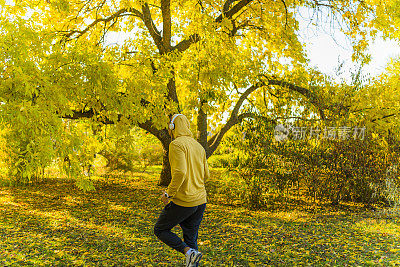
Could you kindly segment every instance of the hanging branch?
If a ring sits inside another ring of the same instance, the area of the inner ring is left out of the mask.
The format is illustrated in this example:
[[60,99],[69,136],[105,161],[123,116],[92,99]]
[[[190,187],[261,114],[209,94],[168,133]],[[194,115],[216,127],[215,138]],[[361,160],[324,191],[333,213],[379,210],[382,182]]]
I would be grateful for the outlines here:
[[[63,33],[64,33],[64,37],[67,39],[71,39],[71,38],[75,39],[80,37],[83,35],[99,23],[103,22],[106,23],[110,21],[115,20],[124,15],[128,15],[126,13],[132,13],[130,15],[139,17],[143,19],[143,17],[142,13],[137,10],[133,8],[125,8],[119,10],[115,13],[105,18],[100,18],[95,20],[84,29],[82,30],[61,31],[58,32]],[[77,35],[73,37],[76,33]]]

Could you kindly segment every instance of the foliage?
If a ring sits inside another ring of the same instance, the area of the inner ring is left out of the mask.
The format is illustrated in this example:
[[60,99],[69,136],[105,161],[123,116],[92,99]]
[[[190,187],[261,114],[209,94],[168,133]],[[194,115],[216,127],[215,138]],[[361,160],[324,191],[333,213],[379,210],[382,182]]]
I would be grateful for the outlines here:
[[[31,127],[29,135],[39,132],[43,136],[30,136],[38,144],[48,139],[51,131],[53,139],[62,140],[64,123],[60,118],[77,119],[87,118],[94,124],[120,124],[122,129],[138,126],[153,134],[162,142],[163,148],[167,150],[170,139],[165,133],[169,114],[180,111],[194,120],[192,127],[196,130],[196,118],[202,110],[206,115],[204,134],[209,127],[221,132],[223,128],[220,123],[228,112],[232,114],[232,122],[237,122],[238,112],[242,105],[241,98],[244,88],[261,87],[270,90],[272,94],[263,95],[258,89],[246,98],[259,106],[261,102],[277,102],[274,92],[279,90],[282,101],[276,107],[276,115],[284,115],[284,109],[298,108],[303,105],[313,113],[329,107],[320,105],[335,87],[327,86],[322,76],[308,67],[307,56],[298,37],[299,24],[295,15],[299,9],[304,9],[317,15],[310,22],[318,24],[318,16],[326,16],[343,25],[342,29],[350,38],[354,46],[354,60],[367,63],[368,57],[365,53],[369,36],[374,36],[382,23],[391,21],[391,16],[386,16],[385,10],[393,6],[393,2],[379,1],[328,1],[285,1],[281,2],[261,1],[165,1],[161,7],[158,1],[6,1],[0,8],[0,66],[1,72],[0,87],[1,117],[12,116],[17,117],[24,112],[33,118],[30,126],[26,126],[21,122],[16,127]],[[49,162],[44,156],[51,146],[38,147],[30,145],[33,154],[39,153],[41,162],[18,165],[21,175],[28,178]],[[22,156],[26,161],[31,157],[23,154],[28,146],[28,140],[22,141],[13,147],[13,162],[19,162]],[[51,151],[48,156],[54,159],[54,155],[71,153]],[[85,160],[89,162],[93,156],[89,150]],[[286,85],[282,81],[292,85],[300,86],[301,90]],[[43,123],[33,123],[35,118],[42,118]],[[396,32],[396,25],[386,31]],[[120,36],[118,42],[114,44],[114,36]],[[214,143],[213,150],[219,145],[219,141]]]
[[[399,124],[398,115],[400,111],[398,104],[400,100],[399,97],[400,93],[398,88],[400,67],[400,59],[394,59],[387,67],[385,72],[381,75],[373,79],[359,90],[355,96],[354,99],[351,110],[352,116],[357,118],[360,120],[364,120],[368,123],[368,127],[372,127],[382,133],[388,133],[390,134],[388,142],[391,139],[398,139],[399,133]],[[394,146],[399,150],[398,144],[392,143],[390,144]]]
[[[7,115],[3,117],[6,126],[4,134],[7,163],[9,172],[9,176],[13,181],[17,183],[34,180],[38,179],[44,168],[50,164],[52,160],[60,151],[58,145],[63,137],[58,119],[50,114],[45,122],[41,116],[47,112],[43,110],[39,112],[34,109],[26,109],[22,106],[12,108],[9,106],[2,111]],[[41,129],[35,126],[41,124]]]
[[[236,129],[236,134],[231,136],[224,144],[234,148],[239,155],[238,163],[231,170],[231,176],[244,181],[246,186],[241,189],[246,191],[244,200],[250,208],[258,208],[267,206],[277,197],[284,197],[289,201],[306,195],[316,201],[328,201],[336,205],[341,201],[351,201],[369,204],[369,203],[390,200],[385,194],[385,175],[389,167],[399,160],[397,153],[391,150],[384,136],[380,136],[372,130],[366,133],[363,140],[351,138],[343,139],[322,138],[322,134],[320,139],[306,137],[300,140],[293,139],[293,135],[285,142],[276,142],[274,135],[275,124],[261,119],[247,121]],[[296,127],[314,128],[318,127],[322,129],[321,125],[297,121]]]
[[397,164],[393,164],[387,169],[385,179],[385,188],[383,193],[387,196],[386,197],[395,210],[399,211],[400,205],[400,178],[398,172],[398,166]]
[[5,152],[6,145],[6,141],[4,137],[5,131],[5,129],[1,129],[0,127],[0,173],[2,173],[0,176],[1,177],[3,177],[4,174],[7,173],[6,162],[6,150]]
[[[220,168],[225,168],[230,169],[236,166],[237,166],[238,154],[238,153],[229,146],[220,146],[215,152],[208,160],[208,164],[213,167]],[[231,132],[227,135],[229,136],[234,133]]]
[[[37,131],[36,125],[44,123],[42,117],[35,118],[33,114],[29,114],[21,120],[25,123],[23,128],[17,125],[18,120],[10,119],[13,123],[7,124],[8,130],[4,130],[3,136],[5,153],[3,159],[7,160],[6,168],[10,171],[8,176],[12,184],[18,184],[38,181],[44,178],[45,169],[57,162],[60,175],[65,174],[70,178],[74,178],[79,188],[86,190],[94,190],[92,182],[88,177],[92,176],[96,170],[95,161],[96,156],[101,155],[106,158],[109,172],[115,170],[133,171],[138,167],[143,171],[150,165],[161,164],[162,149],[153,136],[146,134],[142,130],[137,128],[124,130],[125,134],[121,134],[124,129],[117,129],[118,125],[103,126],[99,124],[87,122],[66,121],[62,124],[57,123],[47,124],[48,133]],[[25,154],[17,152],[26,150]],[[14,117],[11,113],[10,118]],[[60,129],[63,124],[64,128]]]
[[98,153],[107,159],[107,165],[108,171],[120,170],[127,171],[134,171],[138,167],[144,171],[149,166],[161,164],[162,154],[163,153],[162,146],[157,141],[155,137],[146,133],[141,129],[136,127],[129,130],[122,134],[121,133],[121,129],[111,126],[106,126],[103,134],[107,136],[103,138],[102,148]]

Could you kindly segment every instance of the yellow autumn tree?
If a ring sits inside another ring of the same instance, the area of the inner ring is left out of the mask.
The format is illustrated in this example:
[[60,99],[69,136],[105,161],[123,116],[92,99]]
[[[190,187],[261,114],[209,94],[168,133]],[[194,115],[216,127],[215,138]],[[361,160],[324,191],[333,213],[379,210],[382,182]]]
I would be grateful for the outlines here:
[[[14,151],[16,158],[26,156],[27,148],[44,153],[55,150],[62,141],[65,134],[61,125],[67,120],[90,118],[92,122],[103,124],[137,125],[158,138],[164,147],[163,167],[159,184],[166,185],[170,182],[170,169],[168,159],[169,136],[166,127],[171,115],[178,112],[186,114],[192,121],[193,130],[209,156],[216,150],[225,134],[236,124],[256,115],[244,108],[248,100],[273,96],[263,94],[260,88],[267,89],[273,88],[277,94],[283,94],[289,105],[303,103],[324,120],[332,106],[324,100],[324,82],[319,74],[308,69],[307,56],[298,37],[299,25],[296,15],[299,10],[312,11],[315,15],[311,22],[318,23],[318,16],[328,16],[341,23],[343,30],[354,43],[354,60],[367,61],[365,52],[368,36],[377,34],[373,30],[388,6],[381,1],[341,0],[279,0],[169,1],[121,1],[87,0],[83,1],[49,0],[45,1],[28,1],[2,2],[1,13],[0,49],[2,74],[0,84],[2,115],[6,124],[18,133],[19,129],[31,129],[30,134],[36,137],[33,142],[27,138],[15,145],[26,152]],[[53,153],[43,164],[47,164],[51,158],[64,153],[61,147],[59,153]],[[319,77],[320,82],[311,84],[310,77]],[[45,151],[37,144],[47,144]]]

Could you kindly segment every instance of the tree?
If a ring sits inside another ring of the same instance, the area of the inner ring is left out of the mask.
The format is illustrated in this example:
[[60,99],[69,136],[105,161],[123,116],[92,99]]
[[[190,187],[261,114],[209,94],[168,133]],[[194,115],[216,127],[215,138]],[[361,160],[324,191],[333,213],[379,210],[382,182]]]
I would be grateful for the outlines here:
[[[2,81],[0,88],[3,102],[17,113],[23,107],[34,107],[39,113],[42,108],[53,117],[68,119],[88,118],[99,123],[137,125],[159,139],[164,148],[163,163],[160,185],[168,185],[171,177],[168,159],[168,148],[171,140],[165,128],[172,113],[182,112],[195,121],[192,131],[198,132],[198,140],[206,150],[208,158],[216,150],[225,134],[236,124],[247,118],[254,117],[253,112],[241,112],[250,99],[275,97],[258,89],[274,89],[277,95],[283,94],[285,102],[307,105],[316,116],[324,120],[333,103],[324,102],[323,79],[316,82],[312,79],[322,76],[307,68],[307,57],[297,36],[299,28],[296,14],[302,10],[315,12],[312,21],[317,22],[320,15],[330,16],[332,21],[342,23],[342,29],[354,42],[354,59],[365,60],[366,41],[369,30],[378,20],[378,16],[387,6],[379,1],[282,0],[278,1],[265,0],[185,1],[121,1],[89,0],[81,1],[49,0],[36,3],[29,1],[18,1],[13,7],[2,7]],[[123,40],[115,45],[110,41],[119,34]],[[210,129],[216,131],[211,137],[207,138]],[[24,56],[18,54],[22,48]]]
[[383,74],[370,80],[369,84],[365,86],[355,95],[353,107],[351,111],[352,115],[368,122],[370,127],[387,133],[390,140],[393,140],[394,136],[398,136],[399,132],[399,123],[398,116],[400,113],[400,108],[398,104],[400,100],[399,95],[398,80],[400,68],[399,59],[394,59],[389,65]]

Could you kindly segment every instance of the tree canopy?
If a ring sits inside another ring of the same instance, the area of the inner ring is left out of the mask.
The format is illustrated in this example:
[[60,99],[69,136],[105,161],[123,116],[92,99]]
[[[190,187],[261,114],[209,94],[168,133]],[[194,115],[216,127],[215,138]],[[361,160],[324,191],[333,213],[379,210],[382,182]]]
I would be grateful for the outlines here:
[[[321,73],[308,67],[307,55],[299,38],[299,11],[311,12],[310,22],[318,24],[320,16],[328,16],[351,39],[354,46],[353,60],[368,62],[367,46],[369,39],[381,31],[385,36],[394,37],[398,23],[387,24],[398,19],[395,1],[359,0],[287,0],[265,1],[239,0],[211,1],[123,1],[89,0],[81,1],[49,0],[45,1],[17,1],[13,3],[1,3],[0,44],[0,66],[2,70],[0,84],[1,118],[16,142],[9,146],[17,163],[32,157],[47,154],[48,158],[38,165],[46,165],[51,159],[73,154],[74,143],[66,140],[75,134],[64,129],[67,120],[89,118],[92,124],[119,124],[123,130],[137,125],[160,139],[165,151],[161,184],[169,184],[168,146],[170,142],[166,127],[170,115],[178,112],[186,114],[193,121],[192,128],[209,156],[216,150],[224,135],[234,125],[249,117],[260,116],[278,118],[296,114],[309,118],[326,119],[350,108],[343,100],[352,86],[338,86]],[[360,104],[371,100],[360,95]],[[212,129],[213,135],[207,136]],[[383,107],[386,103],[377,103]]]

